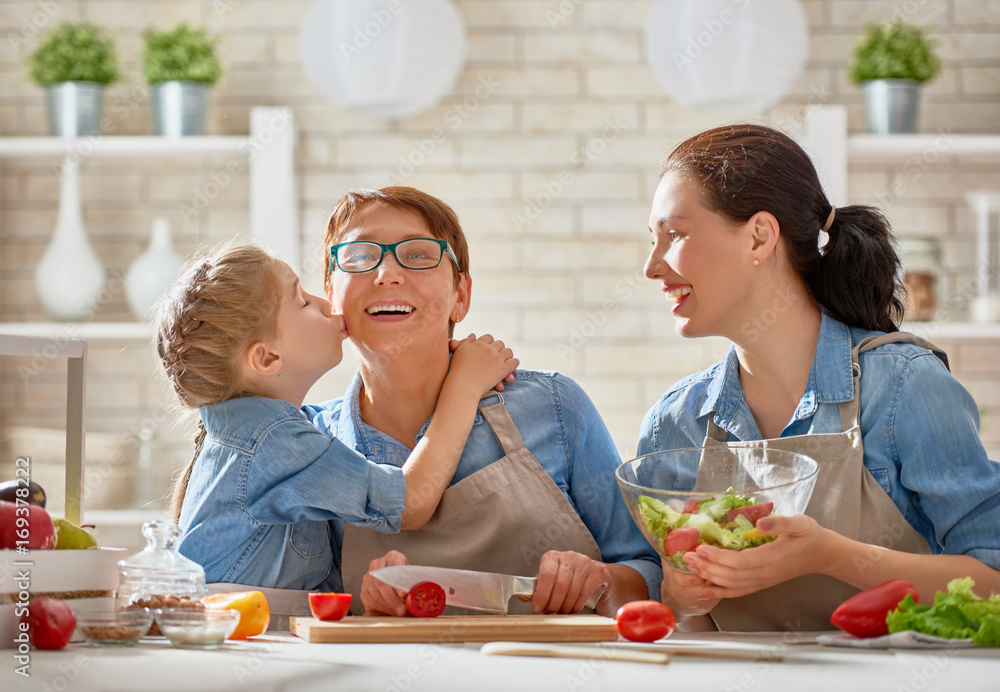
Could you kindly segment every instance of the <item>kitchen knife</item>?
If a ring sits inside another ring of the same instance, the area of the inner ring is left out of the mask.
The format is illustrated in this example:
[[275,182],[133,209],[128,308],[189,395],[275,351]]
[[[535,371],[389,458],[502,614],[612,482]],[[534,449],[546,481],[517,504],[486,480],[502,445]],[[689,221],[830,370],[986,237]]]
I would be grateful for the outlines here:
[[[407,592],[420,582],[428,581],[436,583],[445,590],[447,605],[500,614],[508,614],[508,603],[511,597],[518,596],[531,599],[538,579],[529,577],[427,566],[397,565],[374,570],[370,574],[380,581],[399,590]],[[607,585],[602,584],[595,591],[585,605],[593,609]]]

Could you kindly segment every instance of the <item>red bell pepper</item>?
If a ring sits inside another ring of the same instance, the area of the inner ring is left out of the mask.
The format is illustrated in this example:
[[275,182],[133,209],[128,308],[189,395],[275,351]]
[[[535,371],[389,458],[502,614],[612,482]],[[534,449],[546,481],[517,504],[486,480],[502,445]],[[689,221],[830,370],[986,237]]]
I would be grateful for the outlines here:
[[919,602],[919,597],[914,586],[906,581],[894,579],[860,592],[843,602],[832,614],[831,623],[840,629],[859,638],[868,638],[888,635],[887,614],[896,608],[906,595],[910,595],[914,601]]

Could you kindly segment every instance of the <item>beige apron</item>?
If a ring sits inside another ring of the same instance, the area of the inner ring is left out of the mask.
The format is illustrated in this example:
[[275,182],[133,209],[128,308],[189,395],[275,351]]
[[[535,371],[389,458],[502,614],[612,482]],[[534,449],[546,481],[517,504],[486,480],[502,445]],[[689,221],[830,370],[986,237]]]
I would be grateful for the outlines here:
[[[865,339],[852,350],[854,399],[839,405],[843,433],[813,434],[766,440],[726,443],[726,432],[710,420],[704,446],[733,446],[783,450],[803,454],[817,460],[819,467],[817,481],[805,514],[812,517],[822,526],[854,540],[903,552],[926,554],[931,552],[926,540],[910,525],[895,504],[864,465],[860,421],[860,377],[859,354],[886,343],[911,343],[931,350],[948,365],[947,356],[931,343],[910,334],[898,332]],[[718,629],[728,631],[809,631],[834,629],[829,619],[835,607],[859,591],[846,583],[825,575],[812,574],[797,578],[740,598],[724,599],[709,613]],[[860,572],[871,565],[868,560],[859,560],[856,566]],[[699,467],[699,481],[704,469]]]
[[[345,528],[342,557],[342,574],[346,591],[352,594],[352,612],[359,615],[363,610],[360,598],[361,583],[371,561],[394,549],[405,555],[410,564],[494,572],[533,577],[537,575],[542,554],[549,550],[574,551],[600,561],[600,551],[593,537],[564,494],[527,449],[500,396],[491,392],[488,398],[499,397],[499,402],[479,409],[503,449],[505,456],[447,488],[437,509],[421,530],[388,534],[350,525]],[[531,613],[530,604],[511,599],[510,612]]]

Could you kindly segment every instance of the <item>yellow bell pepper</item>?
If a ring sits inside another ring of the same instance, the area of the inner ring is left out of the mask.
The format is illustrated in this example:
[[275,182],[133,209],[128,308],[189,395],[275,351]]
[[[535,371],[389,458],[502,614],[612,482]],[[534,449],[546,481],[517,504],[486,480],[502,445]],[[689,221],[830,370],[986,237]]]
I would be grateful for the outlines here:
[[252,636],[263,634],[268,628],[270,617],[269,606],[265,595],[259,591],[247,591],[243,592],[212,594],[203,597],[202,601],[208,609],[237,609],[240,614],[240,621],[229,640],[244,640]]

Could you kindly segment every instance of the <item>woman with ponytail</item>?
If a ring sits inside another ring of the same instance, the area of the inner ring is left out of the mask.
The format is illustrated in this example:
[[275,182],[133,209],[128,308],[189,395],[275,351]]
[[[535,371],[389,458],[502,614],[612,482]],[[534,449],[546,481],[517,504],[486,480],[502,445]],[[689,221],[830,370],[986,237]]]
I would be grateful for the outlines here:
[[[895,578],[910,581],[926,603],[953,578],[971,576],[981,597],[1000,590],[1000,465],[988,459],[980,440],[978,409],[972,398],[949,372],[945,355],[923,339],[897,331],[903,312],[899,265],[888,223],[875,208],[857,205],[836,208],[828,201],[807,155],[791,138],[764,126],[746,124],[710,129],[683,142],[663,162],[650,216],[651,251],[644,274],[661,284],[680,336],[719,335],[733,341],[725,360],[676,384],[647,412],[641,428],[639,455],[677,448],[745,445],[798,452],[816,459],[821,470],[806,514],[761,518],[756,527],[776,540],[742,553],[702,544],[685,555],[690,575],[665,565],[661,597],[688,626],[732,630],[829,630],[832,610],[853,593]],[[699,469],[691,469],[670,489],[691,491]]]
[[[178,550],[204,567],[208,583],[231,583],[278,589],[343,591],[332,547],[332,519],[388,533],[421,528],[434,513],[472,427],[480,397],[509,375],[518,363],[504,343],[485,336],[451,344],[454,353],[431,424],[402,467],[375,463],[311,423],[302,401],[317,380],[340,362],[346,333],[343,317],[333,312],[330,301],[305,291],[291,267],[254,246],[232,248],[195,260],[160,303],[156,327],[156,351],[182,407],[199,410],[199,426],[194,455],[175,485],[171,506],[172,518],[184,530]],[[429,249],[444,250],[432,242]]]

